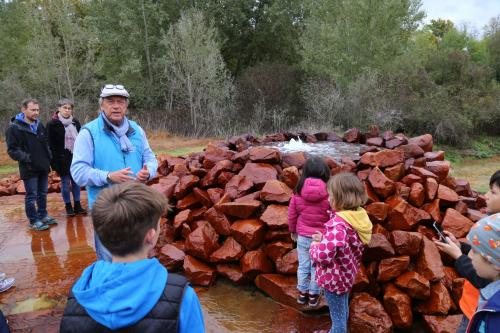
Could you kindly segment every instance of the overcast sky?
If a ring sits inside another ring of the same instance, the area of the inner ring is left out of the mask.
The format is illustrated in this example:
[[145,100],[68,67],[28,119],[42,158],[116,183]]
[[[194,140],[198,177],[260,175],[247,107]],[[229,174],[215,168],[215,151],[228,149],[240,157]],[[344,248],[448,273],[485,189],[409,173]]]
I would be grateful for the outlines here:
[[475,29],[478,33],[482,33],[483,28],[491,18],[500,15],[500,0],[422,0],[422,8],[427,14],[425,21],[426,23],[433,19],[441,18],[453,21],[455,25],[460,27],[462,23],[467,23],[470,28]]

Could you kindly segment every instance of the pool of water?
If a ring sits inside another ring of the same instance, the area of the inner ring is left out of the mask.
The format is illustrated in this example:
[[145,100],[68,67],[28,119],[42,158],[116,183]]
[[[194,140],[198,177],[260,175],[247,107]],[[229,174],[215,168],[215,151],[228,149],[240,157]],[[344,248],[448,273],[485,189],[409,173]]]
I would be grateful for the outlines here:
[[275,142],[263,145],[269,147],[277,149],[282,153],[303,152],[307,155],[311,155],[325,157],[330,157],[338,161],[340,161],[342,157],[347,157],[353,160],[358,159],[360,150],[365,145],[357,144],[353,144],[342,142],[328,142],[306,143],[300,141],[298,142],[292,139],[294,141],[286,142]]

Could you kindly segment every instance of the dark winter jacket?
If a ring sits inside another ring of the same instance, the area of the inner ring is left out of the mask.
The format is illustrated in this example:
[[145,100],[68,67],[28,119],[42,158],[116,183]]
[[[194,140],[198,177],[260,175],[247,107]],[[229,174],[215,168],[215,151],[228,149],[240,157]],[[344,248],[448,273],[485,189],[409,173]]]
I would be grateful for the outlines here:
[[474,315],[472,319],[467,328],[467,333],[495,333],[499,331],[500,323],[500,289],[488,300],[484,307],[478,310]]
[[[60,175],[70,175],[70,168],[73,155],[72,152],[64,148],[65,138],[65,130],[64,126],[55,112],[51,119],[47,124],[47,131],[49,146],[52,152],[52,156],[51,165],[52,169],[56,171]],[[73,118],[73,124],[76,128],[79,133],[81,126],[77,119]]]
[[6,133],[7,152],[11,158],[19,162],[19,171],[21,179],[28,179],[38,175],[40,173],[48,173],[50,169],[51,152],[48,144],[45,126],[40,123],[37,125],[36,133],[31,130],[30,125],[23,121],[14,117],[11,121]]

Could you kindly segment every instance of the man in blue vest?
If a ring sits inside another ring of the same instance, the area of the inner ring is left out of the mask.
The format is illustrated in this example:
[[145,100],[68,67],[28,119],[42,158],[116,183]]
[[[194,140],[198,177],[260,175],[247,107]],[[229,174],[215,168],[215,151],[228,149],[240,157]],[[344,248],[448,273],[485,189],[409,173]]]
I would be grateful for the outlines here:
[[[158,165],[157,159],[150,147],[144,130],[135,122],[127,119],[126,114],[129,102],[129,94],[123,85],[106,84],[102,89],[99,100],[100,112],[97,118],[83,126],[75,142],[71,167],[71,174],[76,183],[87,188],[89,209],[91,208],[101,190],[113,184],[135,181],[145,182],[155,176]],[[102,244],[99,238],[95,232],[95,242],[97,258],[111,262],[111,254]]]

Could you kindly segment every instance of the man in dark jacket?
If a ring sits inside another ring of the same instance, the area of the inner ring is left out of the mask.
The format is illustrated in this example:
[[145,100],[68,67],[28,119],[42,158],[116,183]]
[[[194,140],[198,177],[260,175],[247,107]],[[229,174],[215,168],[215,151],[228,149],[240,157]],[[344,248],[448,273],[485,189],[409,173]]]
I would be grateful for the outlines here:
[[26,192],[25,201],[25,211],[30,223],[30,227],[34,230],[39,231],[48,229],[51,224],[58,224],[56,220],[48,216],[46,208],[47,204],[48,176],[50,168],[51,153],[47,142],[46,131],[39,119],[40,108],[37,99],[27,99],[22,102],[21,112],[11,119],[11,123],[6,132],[7,151],[10,157],[19,162],[19,170],[21,179],[23,180]]

